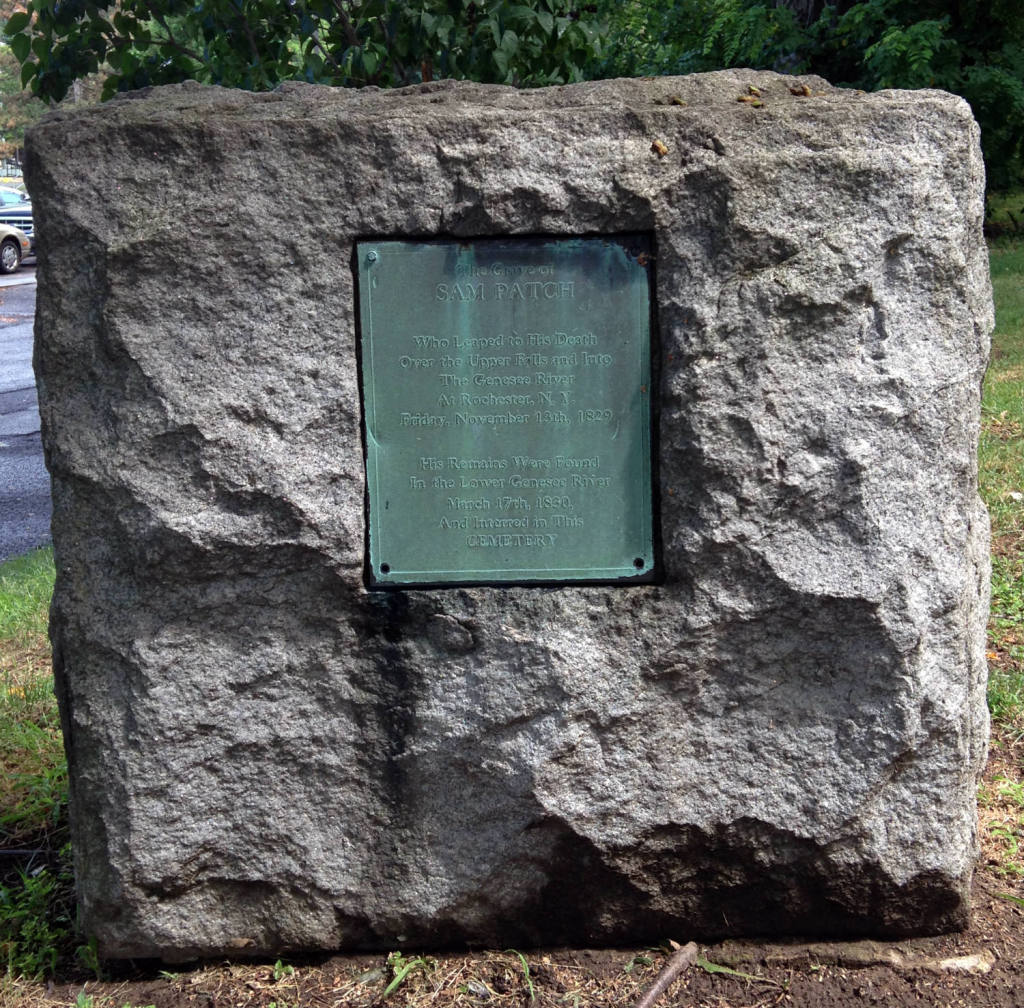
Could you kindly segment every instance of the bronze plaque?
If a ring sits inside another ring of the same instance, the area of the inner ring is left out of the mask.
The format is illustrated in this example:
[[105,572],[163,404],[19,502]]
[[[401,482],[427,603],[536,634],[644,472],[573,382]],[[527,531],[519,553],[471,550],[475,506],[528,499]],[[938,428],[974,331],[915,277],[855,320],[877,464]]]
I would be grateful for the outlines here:
[[651,247],[647,235],[607,237],[358,242],[356,246],[366,451],[369,583],[376,588],[470,584],[650,580],[654,567],[652,492],[650,307]]

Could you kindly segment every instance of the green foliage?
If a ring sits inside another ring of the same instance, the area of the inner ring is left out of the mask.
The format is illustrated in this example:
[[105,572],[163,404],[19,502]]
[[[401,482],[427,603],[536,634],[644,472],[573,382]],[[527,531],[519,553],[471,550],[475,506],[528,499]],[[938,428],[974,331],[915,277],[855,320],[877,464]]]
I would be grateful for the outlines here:
[[387,967],[391,972],[392,978],[380,996],[381,1001],[386,999],[399,988],[412,972],[418,971],[428,974],[436,967],[435,961],[427,957],[407,957],[398,950],[389,954],[387,958]]
[[1024,6],[1016,0],[997,0],[983,5],[973,0],[837,0],[807,24],[796,14],[795,3],[743,0],[627,0],[623,3],[603,0],[610,22],[610,36],[619,42],[596,69],[601,76],[623,76],[696,72],[736,66],[821,75],[836,85],[864,89],[937,87],[967,98],[982,128],[982,141],[991,188],[1002,189],[1024,182]]
[[447,76],[526,86],[561,83],[582,79],[583,69],[599,54],[601,27],[572,0],[363,0],[213,0],[199,5],[183,0],[121,0],[117,3],[92,4],[29,0],[25,12],[11,16],[4,31],[22,67],[22,82],[47,101],[60,101],[75,80],[103,69],[108,74],[103,96],[154,84],[194,80],[266,91],[287,79],[346,86],[400,86]]
[[7,46],[0,46],[0,156],[11,157],[22,147],[25,129],[46,111],[46,105],[23,89],[20,78],[20,64]]
[[664,0],[628,0],[624,4],[605,0],[609,22],[609,38],[617,40],[614,47],[609,46],[604,62],[597,69],[598,76],[640,76],[694,73],[731,67],[772,68],[790,72],[801,71],[806,60],[807,33],[789,8],[771,3],[752,4],[746,0],[685,0],[675,3]]
[[738,971],[730,967],[721,965],[708,960],[703,957],[697,956],[696,965],[707,973],[727,976],[753,983],[759,983],[777,986],[774,981],[770,981],[766,977]]
[[781,54],[792,50],[799,37],[799,30],[794,16],[788,8],[757,4],[752,5],[741,0],[726,0],[716,5],[719,9],[704,37],[701,56],[708,69],[735,66],[766,67],[777,63]]
[[[859,0],[839,0],[826,6],[778,0],[475,0],[214,0],[197,5],[189,0],[126,0],[98,3],[29,0],[25,11],[11,15],[4,32],[21,69],[21,82],[46,101],[60,101],[76,81],[105,74],[104,96],[145,86],[191,79],[263,91],[289,79],[345,86],[400,86],[446,77],[525,86],[565,83],[595,76],[636,76],[742,67],[819,74],[838,85],[863,89],[937,87],[965,96],[982,126],[982,139],[991,188],[1002,189],[1024,181],[1024,7],[1016,0]],[[801,14],[807,9],[821,12],[808,22]]]
[[950,22],[948,17],[939,20],[925,20],[906,26],[892,25],[886,28],[880,39],[868,47],[864,54],[864,65],[880,88],[906,87],[923,88],[933,86],[939,76],[949,77],[956,64],[956,43],[946,35]]
[[30,870],[17,870],[12,878],[0,884],[0,955],[8,974],[15,977],[36,978],[53,973],[58,963],[70,948],[73,936],[73,907],[70,848],[67,844],[60,851],[56,864]]
[[99,980],[104,980],[104,970],[99,956],[98,945],[95,937],[90,937],[87,942],[78,947],[76,953],[78,961]]
[[[1001,250],[1024,240],[1024,190],[1013,190],[1003,193],[989,193],[985,208],[985,229],[992,245]],[[1004,260],[1000,257],[998,262],[992,260],[993,281],[994,285],[1000,282],[1001,277],[997,279],[996,271],[1005,272],[1002,267]],[[1018,300],[1015,306],[1017,313],[1024,316],[1024,302]],[[1018,250],[1020,259],[1024,263],[1024,244]]]
[[[84,987],[79,992],[75,1001],[74,1008],[107,1008],[112,1005],[116,1007],[116,1003],[107,998],[97,1002],[96,997],[91,994],[87,994]],[[136,1008],[129,1002],[122,1004],[121,1008]],[[139,1008],[156,1008],[151,1004],[146,1006],[139,1006]],[[275,1002],[270,1002],[269,1008],[275,1008]]]
[[530,967],[524,955],[516,949],[508,949],[508,953],[518,958],[524,976],[524,980],[527,990],[527,998],[529,1003],[533,1002],[536,996],[530,972]]

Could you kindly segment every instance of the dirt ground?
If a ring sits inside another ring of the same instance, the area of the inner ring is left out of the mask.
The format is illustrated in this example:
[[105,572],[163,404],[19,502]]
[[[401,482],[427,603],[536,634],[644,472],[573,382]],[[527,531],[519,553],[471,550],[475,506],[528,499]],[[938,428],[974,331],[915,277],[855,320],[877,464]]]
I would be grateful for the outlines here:
[[[60,983],[32,984],[0,979],[0,1008],[301,1008],[332,1008],[484,1006],[526,1008],[632,1008],[651,987],[673,951],[668,941],[663,948],[510,950],[459,954],[335,955],[272,963],[203,963],[184,968],[151,963],[123,963],[103,982],[70,976]],[[981,800],[982,856],[975,878],[973,922],[965,933],[899,942],[730,942],[700,947],[697,963],[688,967],[657,1002],[658,1008],[760,1008],[780,1005],[792,1008],[842,1008],[867,1005],[984,1008],[1024,1007],[1024,854],[1017,846],[1024,823],[1020,801],[1000,792],[1019,787],[1024,771],[1024,744],[995,743],[992,749]],[[686,943],[687,935],[665,936]]]
[[[285,964],[206,964],[174,973],[142,968],[117,981],[22,987],[7,992],[13,1007],[77,1005],[81,1008],[123,1008],[127,1005],[161,1008],[293,1008],[368,1008],[372,1006],[525,1006],[572,1008],[634,1006],[667,962],[667,951],[636,948],[609,950],[551,949],[523,953],[529,976],[517,951],[407,958],[389,966],[386,956],[333,956]],[[1024,886],[982,870],[976,878],[974,922],[968,933],[906,942],[784,943],[728,942],[700,949],[699,963],[686,969],[657,1005],[702,1008],[764,1008],[781,1005],[803,1008],[858,1006],[963,1006],[967,1008],[1020,1008],[1024,1001]],[[398,969],[411,962],[413,967],[388,997],[381,996]],[[1019,905],[1000,894],[1017,896]]]

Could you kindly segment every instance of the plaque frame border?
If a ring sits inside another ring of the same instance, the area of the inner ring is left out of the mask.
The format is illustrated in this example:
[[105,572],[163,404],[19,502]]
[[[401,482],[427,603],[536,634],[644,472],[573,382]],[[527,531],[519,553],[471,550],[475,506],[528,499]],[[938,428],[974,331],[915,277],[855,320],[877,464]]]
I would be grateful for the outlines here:
[[[483,233],[470,235],[445,233],[417,234],[361,233],[353,236],[350,266],[353,284],[356,372],[359,397],[360,437],[363,467],[363,581],[365,589],[375,592],[437,591],[469,588],[502,589],[537,588],[551,590],[579,587],[620,586],[625,587],[659,585],[665,582],[661,512],[660,457],[661,453],[660,420],[662,367],[658,304],[658,247],[655,229],[634,229],[576,233],[533,232],[510,234]],[[651,521],[652,563],[645,572],[613,578],[536,579],[532,578],[495,580],[486,578],[400,583],[379,580],[374,573],[370,553],[371,526],[366,395],[364,376],[363,316],[358,257],[361,244],[374,242],[469,243],[477,241],[527,240],[555,242],[578,239],[613,239],[624,243],[631,238],[644,238],[650,250],[648,262],[644,265],[648,272],[648,359],[650,390],[648,397],[648,433]]]

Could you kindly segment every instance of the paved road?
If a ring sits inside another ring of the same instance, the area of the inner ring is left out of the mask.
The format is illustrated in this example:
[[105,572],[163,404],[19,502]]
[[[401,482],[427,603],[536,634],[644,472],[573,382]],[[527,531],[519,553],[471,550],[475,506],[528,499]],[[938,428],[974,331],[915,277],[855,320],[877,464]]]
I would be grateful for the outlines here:
[[32,362],[33,322],[35,307],[35,267],[24,267],[16,275],[0,279],[0,562],[49,542],[51,505],[49,477],[43,462],[39,419]]

